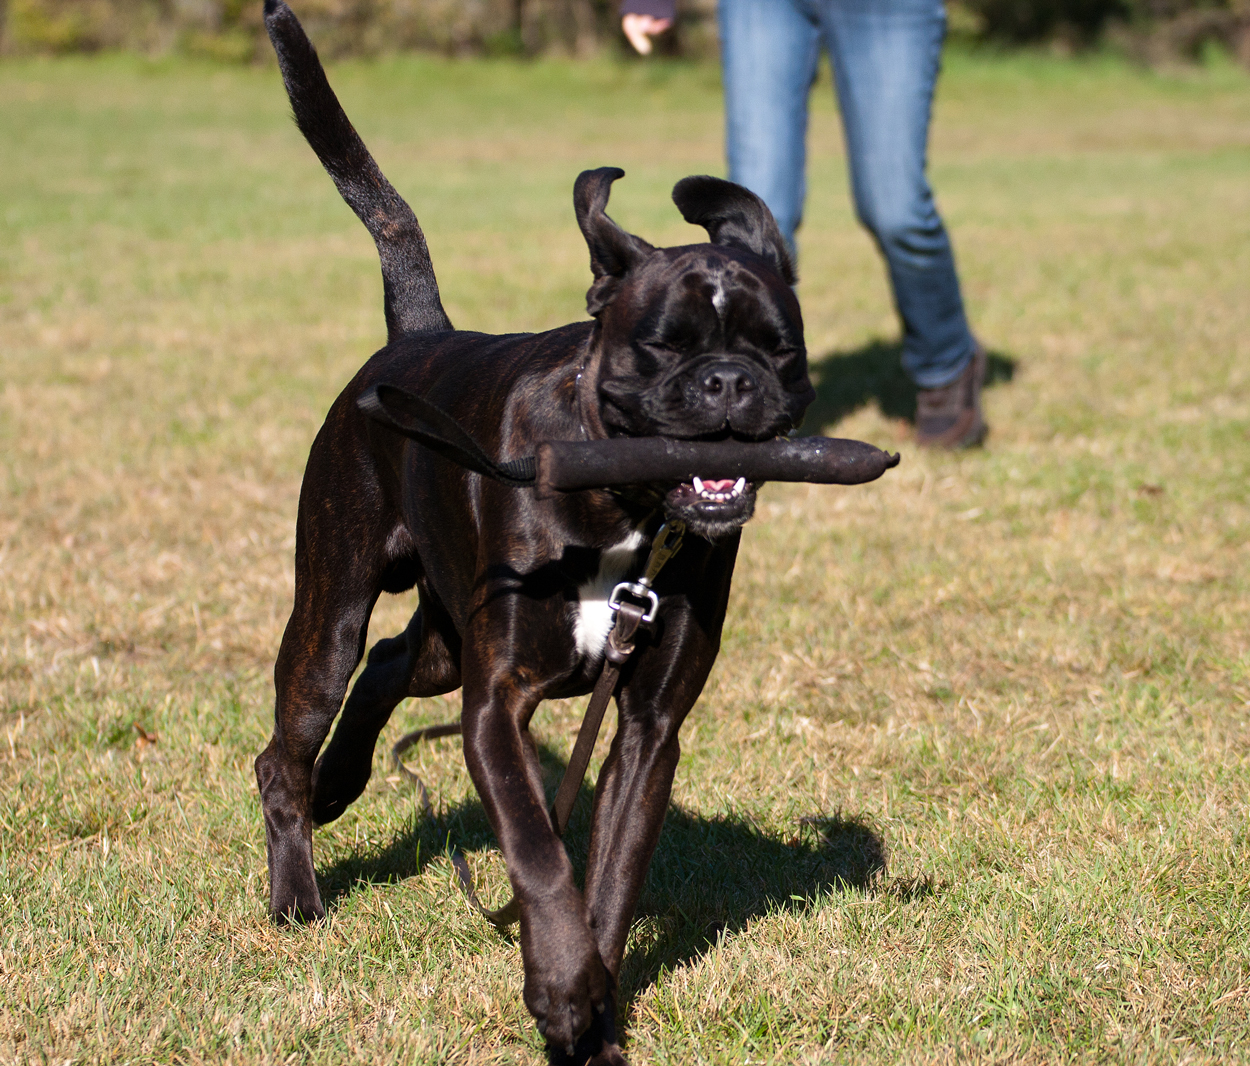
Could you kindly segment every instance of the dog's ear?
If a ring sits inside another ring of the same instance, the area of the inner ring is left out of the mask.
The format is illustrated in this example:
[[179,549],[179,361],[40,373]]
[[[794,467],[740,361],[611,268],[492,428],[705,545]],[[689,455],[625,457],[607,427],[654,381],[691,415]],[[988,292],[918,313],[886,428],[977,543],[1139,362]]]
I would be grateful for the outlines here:
[[782,278],[790,285],[795,284],[797,277],[791,257],[773,215],[762,199],[740,185],[715,177],[703,175],[687,177],[674,186],[672,197],[687,222],[704,227],[708,232],[711,243],[736,247],[750,252],[770,262]]
[[576,181],[574,191],[574,205],[579,226],[589,247],[592,271],[595,280],[587,294],[587,310],[593,316],[597,316],[609,302],[618,283],[636,264],[654,253],[654,246],[622,229],[605,213],[612,182],[624,176],[624,171],[613,166],[581,172]]

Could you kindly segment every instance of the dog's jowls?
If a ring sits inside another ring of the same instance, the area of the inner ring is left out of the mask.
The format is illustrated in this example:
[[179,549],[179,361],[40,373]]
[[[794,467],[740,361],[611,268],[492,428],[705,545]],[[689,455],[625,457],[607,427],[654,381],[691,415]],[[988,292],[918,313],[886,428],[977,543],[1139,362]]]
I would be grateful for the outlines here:
[[[755,485],[715,481],[641,485],[622,493],[589,490],[550,500],[479,477],[364,417],[355,401],[368,388],[386,382],[426,398],[450,414],[499,460],[529,455],[537,442],[645,434],[690,439],[766,440],[793,429],[812,397],[790,262],[775,223],[760,200],[740,187],[711,177],[686,178],[673,192],[684,218],[706,228],[711,243],[658,249],[620,229],[604,212],[617,169],[587,170],[575,182],[575,215],[589,247],[593,280],[587,299],[591,320],[543,333],[500,336],[454,331],[442,308],[424,237],[414,215],[381,174],[340,107],[298,22],[282,0],[266,0],[266,19],[299,127],[380,248],[389,343],[367,362],[334,403],[311,449],[298,507],[295,602],[277,660],[275,733],[256,763],[267,833],[272,913],[279,921],[323,916],[312,860],[312,826],[334,820],[366,788],[376,739],[400,700],[462,689],[465,760],[500,844],[519,905],[525,1001],[556,1058],[622,1063],[615,1035],[615,983],[635,905],[662,825],[679,752],[678,733],[716,658],[741,527],[754,510]],[[650,538],[666,516],[683,518],[693,535],[658,579],[659,618],[621,675],[618,728],[597,782],[585,890],[579,892],[564,848],[553,827],[528,724],[541,700],[587,693],[598,675],[610,615],[601,602],[613,579],[638,576]],[[377,643],[345,703],[346,685],[363,655],[370,612],[379,595],[416,587],[419,605],[404,634]]]

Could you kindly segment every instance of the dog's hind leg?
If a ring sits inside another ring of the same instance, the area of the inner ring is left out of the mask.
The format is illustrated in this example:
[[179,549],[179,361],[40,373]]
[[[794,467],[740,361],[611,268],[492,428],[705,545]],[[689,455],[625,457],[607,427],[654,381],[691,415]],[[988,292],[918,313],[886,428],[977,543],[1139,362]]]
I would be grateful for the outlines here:
[[270,879],[270,912],[278,921],[315,919],[325,916],[313,870],[312,851],[311,785],[314,760],[340,707],[349,679],[362,655],[369,615],[378,593],[350,588],[350,583],[339,584],[329,595],[325,588],[302,588],[297,576],[295,604],[275,666],[276,703],[274,735],[255,763],[265,822]]
[[294,603],[274,668],[276,699],[273,737],[255,764],[265,823],[269,865],[272,915],[279,921],[321,918],[324,914],[315,878],[312,857],[311,783],[315,759],[339,709],[352,674],[363,655],[370,614],[385,581],[387,537],[399,516],[379,512],[375,503],[381,492],[368,467],[359,463],[364,444],[350,420],[345,425],[341,410],[333,409],[311,452],[301,495],[296,540]]
[[351,690],[332,738],[314,767],[312,813],[317,824],[325,824],[337,818],[364,791],[371,774],[373,754],[377,739],[397,705],[406,697],[427,697],[451,691],[461,686],[459,640],[443,607],[431,597],[423,596],[421,605],[403,634],[379,641],[370,651],[367,665]]

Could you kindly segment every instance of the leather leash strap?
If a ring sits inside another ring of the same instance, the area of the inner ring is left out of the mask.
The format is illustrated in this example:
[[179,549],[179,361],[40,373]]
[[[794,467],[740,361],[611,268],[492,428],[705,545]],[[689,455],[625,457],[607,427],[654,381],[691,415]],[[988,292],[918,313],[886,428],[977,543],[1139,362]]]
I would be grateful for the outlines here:
[[[623,583],[615,588],[609,601],[615,612],[615,621],[605,644],[603,667],[592,694],[551,811],[552,822],[558,836],[563,837],[588,767],[607,706],[615,692],[621,669],[633,653],[638,629],[652,625],[658,603],[651,586],[660,569],[680,548],[685,527],[683,522],[664,524],[655,537],[644,575],[638,583]],[[450,857],[463,893],[474,908],[501,931],[519,919],[520,907],[515,895],[502,907],[492,910],[484,907],[476,893],[472,873],[462,853],[457,848]],[[434,814],[424,782],[401,761],[403,752],[422,740],[461,734],[460,722],[431,726],[408,733],[393,746],[392,753],[397,769],[417,785],[423,812],[430,818]],[[646,605],[632,603],[621,598],[622,590],[643,600]]]
[[616,620],[605,645],[605,662],[592,694],[564,775],[553,804],[552,818],[557,834],[563,837],[590,760],[607,706],[615,691],[621,669],[635,650],[634,640],[644,616],[643,607],[630,603],[622,603],[616,613]]

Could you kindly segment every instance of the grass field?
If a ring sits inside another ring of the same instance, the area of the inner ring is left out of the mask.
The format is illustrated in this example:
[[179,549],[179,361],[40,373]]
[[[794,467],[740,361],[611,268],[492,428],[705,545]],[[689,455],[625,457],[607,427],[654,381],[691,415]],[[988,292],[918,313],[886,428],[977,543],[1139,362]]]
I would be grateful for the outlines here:
[[[937,106],[932,169],[978,331],[998,354],[985,451],[929,456],[907,446],[894,322],[879,260],[851,217],[827,75],[818,89],[800,291],[820,394],[815,423],[904,451],[902,466],[872,486],[841,490],[771,485],[746,536],[721,662],[686,728],[673,803],[621,976],[627,1051],[637,1063],[1220,1062],[1250,1058],[1250,392],[1250,79],[1227,68],[1149,75],[1113,62],[953,55]],[[269,735],[272,662],[290,603],[295,502],[306,449],[337,389],[384,337],[375,251],[291,124],[275,71],[105,59],[0,63],[0,1061],[50,1063],[540,1063],[541,1043],[520,1003],[520,950],[471,914],[457,893],[446,849],[463,846],[493,899],[506,893],[505,872],[453,741],[419,756],[438,811],[431,822],[380,756],[370,792],[314,843],[330,919],[309,930],[278,930],[267,921],[264,837],[250,763]],[[613,216],[656,243],[694,239],[667,198],[677,177],[721,169],[720,100],[715,68],[402,60],[332,69],[348,111],[423,221],[452,321],[483,331],[538,329],[581,318],[589,274],[569,195],[579,169],[619,163]],[[561,703],[539,712],[553,788],[579,709]],[[385,737],[455,714],[454,699],[402,705]],[[397,632],[414,604],[401,596],[378,605],[374,636]],[[584,803],[569,841],[576,862],[586,847]]]

